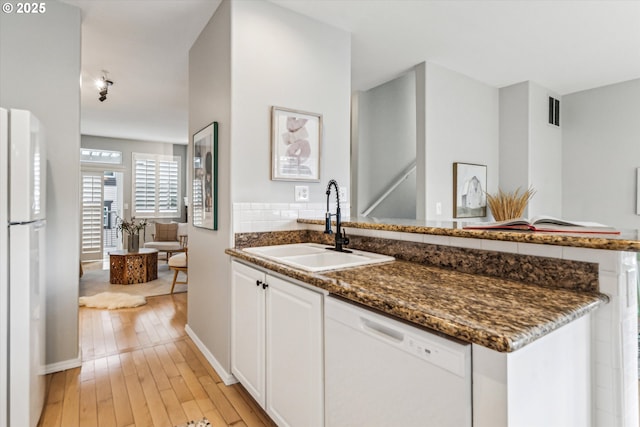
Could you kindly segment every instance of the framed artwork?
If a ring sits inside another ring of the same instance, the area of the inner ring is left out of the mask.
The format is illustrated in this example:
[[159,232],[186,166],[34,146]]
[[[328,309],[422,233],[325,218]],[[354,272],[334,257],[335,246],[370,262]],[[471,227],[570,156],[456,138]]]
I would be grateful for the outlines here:
[[272,124],[271,147],[272,161],[271,180],[304,181],[320,182],[320,167],[322,132],[322,115],[318,114],[287,109],[273,106],[272,111]]
[[193,161],[191,174],[192,180],[192,224],[196,227],[217,230],[218,186],[218,123],[214,122],[193,135],[192,144]]
[[453,218],[465,218],[482,217],[486,216],[487,210],[487,199],[486,195],[487,175],[487,167],[482,165],[463,163],[453,163]]

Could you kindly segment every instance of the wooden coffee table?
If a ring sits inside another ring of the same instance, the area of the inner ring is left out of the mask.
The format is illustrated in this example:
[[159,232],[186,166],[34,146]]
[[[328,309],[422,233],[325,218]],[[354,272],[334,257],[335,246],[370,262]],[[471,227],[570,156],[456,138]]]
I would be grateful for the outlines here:
[[110,252],[110,284],[133,284],[142,283],[157,279],[157,271],[158,249],[143,248],[136,252],[130,252],[126,250],[119,250]]

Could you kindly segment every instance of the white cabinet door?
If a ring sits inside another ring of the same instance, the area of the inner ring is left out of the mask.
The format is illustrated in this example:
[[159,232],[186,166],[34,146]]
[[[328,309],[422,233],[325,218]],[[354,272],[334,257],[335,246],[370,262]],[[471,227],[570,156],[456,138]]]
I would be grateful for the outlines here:
[[267,275],[268,288],[266,294],[266,348],[267,402],[266,411],[279,426],[304,426],[311,427],[323,425],[324,405],[323,338],[322,315],[322,295],[278,278]]
[[265,279],[265,273],[233,261],[232,274],[232,334],[231,339],[232,349],[231,353],[232,371],[234,375],[260,405],[265,407],[265,300],[263,286]]
[[279,426],[306,427],[323,426],[324,419],[323,298],[321,294],[234,261],[232,265],[232,372],[259,404]]

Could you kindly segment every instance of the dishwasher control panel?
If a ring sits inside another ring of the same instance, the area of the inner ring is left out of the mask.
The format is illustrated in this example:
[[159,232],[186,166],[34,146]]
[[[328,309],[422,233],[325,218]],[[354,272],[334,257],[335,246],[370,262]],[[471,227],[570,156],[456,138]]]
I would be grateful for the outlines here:
[[455,351],[450,350],[433,342],[419,339],[411,336],[406,336],[406,345],[411,353],[424,360],[432,363],[457,375],[464,376],[465,368],[465,355]]

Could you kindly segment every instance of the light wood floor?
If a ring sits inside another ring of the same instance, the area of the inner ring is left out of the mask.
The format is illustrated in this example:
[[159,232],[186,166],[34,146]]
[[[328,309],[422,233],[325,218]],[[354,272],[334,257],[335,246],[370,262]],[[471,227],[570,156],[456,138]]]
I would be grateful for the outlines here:
[[240,385],[226,386],[186,334],[184,329],[187,315],[186,293],[147,298],[147,305],[133,309],[103,310],[80,307],[80,335],[83,362],[82,367],[47,375],[48,391],[39,427],[120,427],[139,426],[171,427],[207,417],[213,426],[271,426],[275,425]]

